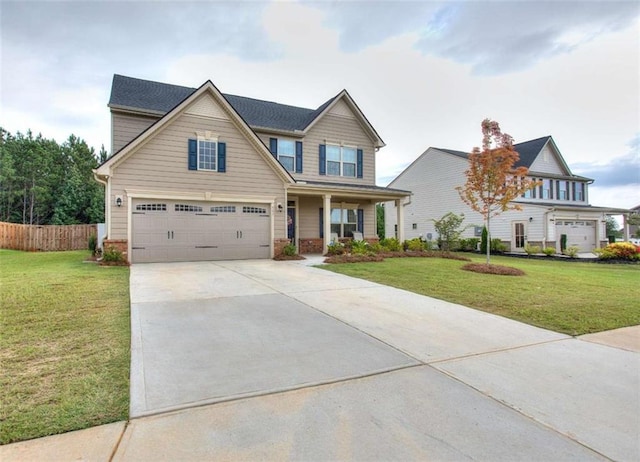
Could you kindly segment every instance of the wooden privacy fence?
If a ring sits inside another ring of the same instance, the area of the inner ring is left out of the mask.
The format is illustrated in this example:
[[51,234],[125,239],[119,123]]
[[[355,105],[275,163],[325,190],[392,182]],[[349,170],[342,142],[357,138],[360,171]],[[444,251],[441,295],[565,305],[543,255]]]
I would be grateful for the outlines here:
[[93,224],[67,225],[28,225],[0,222],[0,248],[29,251],[55,251],[78,250],[88,249],[88,244],[89,236],[97,234],[97,225]]

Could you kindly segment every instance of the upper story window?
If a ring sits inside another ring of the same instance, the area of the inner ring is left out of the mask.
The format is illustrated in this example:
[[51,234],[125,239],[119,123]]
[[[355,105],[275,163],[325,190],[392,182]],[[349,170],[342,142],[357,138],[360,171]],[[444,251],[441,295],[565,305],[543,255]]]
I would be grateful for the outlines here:
[[574,194],[574,200],[577,201],[584,201],[585,199],[584,188],[585,190],[585,184],[583,183],[574,183],[575,187]]
[[302,173],[303,169],[302,160],[302,150],[303,146],[301,141],[297,141],[285,139],[270,138],[269,147],[270,151],[275,158],[279,160],[283,167],[290,172],[298,173]]
[[541,198],[544,199],[551,199],[552,197],[552,180],[544,179],[542,181],[542,185],[540,186],[541,190]]
[[188,170],[212,171],[222,173],[226,171],[226,143],[220,142],[215,138],[207,138],[199,136],[198,139],[188,139]]
[[205,170],[216,171],[217,159],[217,141],[198,140],[198,147],[197,145],[198,153],[197,157],[198,161],[197,168],[199,170]]
[[320,145],[319,162],[319,171],[320,175],[340,176],[354,178],[363,178],[363,151],[354,147],[335,144],[327,144],[325,145]]
[[560,200],[569,200],[568,182],[566,181],[559,181],[558,184],[557,198]]

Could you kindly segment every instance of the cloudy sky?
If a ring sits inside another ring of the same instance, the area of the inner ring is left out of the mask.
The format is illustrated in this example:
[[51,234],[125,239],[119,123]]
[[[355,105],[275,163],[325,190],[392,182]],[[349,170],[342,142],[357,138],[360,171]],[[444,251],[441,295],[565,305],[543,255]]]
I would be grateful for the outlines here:
[[346,87],[387,144],[377,155],[378,184],[385,185],[430,146],[468,151],[481,143],[480,122],[486,117],[494,119],[519,142],[551,134],[573,172],[597,179],[590,189],[591,205],[630,207],[640,204],[640,3],[603,1],[353,1],[349,2],[143,1],[0,1],[0,126],[11,132],[31,130],[62,142],[71,132],[98,149],[102,143],[110,151],[108,100],[113,73],[195,87],[210,79],[223,92],[311,108],[315,108]]

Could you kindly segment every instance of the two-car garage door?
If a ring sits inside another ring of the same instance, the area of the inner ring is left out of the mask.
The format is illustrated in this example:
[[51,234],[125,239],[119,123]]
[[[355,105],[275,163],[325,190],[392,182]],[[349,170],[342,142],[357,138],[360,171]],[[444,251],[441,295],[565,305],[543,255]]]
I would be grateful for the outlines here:
[[270,206],[263,204],[225,203],[136,199],[132,205],[132,263],[158,262],[270,258]]

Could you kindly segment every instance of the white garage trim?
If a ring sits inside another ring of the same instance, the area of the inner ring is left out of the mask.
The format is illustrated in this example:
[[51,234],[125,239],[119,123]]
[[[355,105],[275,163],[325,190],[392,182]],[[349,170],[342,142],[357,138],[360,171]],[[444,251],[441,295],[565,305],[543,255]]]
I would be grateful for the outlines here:
[[219,203],[252,204],[260,204],[269,209],[269,256],[273,259],[274,253],[274,232],[275,208],[276,198],[269,198],[254,196],[236,196],[209,192],[201,193],[187,192],[183,193],[179,192],[169,192],[133,190],[125,190],[127,201],[127,243],[129,259],[133,262],[133,203],[134,199],[144,199],[174,201],[191,201],[211,203]]

